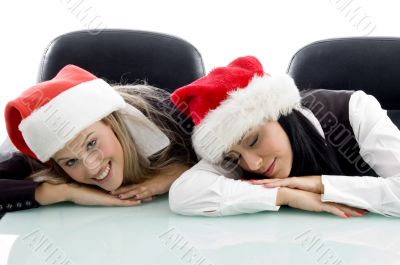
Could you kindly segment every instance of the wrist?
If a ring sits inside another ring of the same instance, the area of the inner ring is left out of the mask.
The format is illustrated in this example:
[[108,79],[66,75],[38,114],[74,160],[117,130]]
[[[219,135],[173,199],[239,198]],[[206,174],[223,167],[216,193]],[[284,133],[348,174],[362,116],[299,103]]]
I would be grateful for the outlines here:
[[324,185],[322,181],[322,174],[319,179],[320,181],[320,194],[324,194]]
[[72,183],[61,184],[63,185],[62,190],[60,188],[60,192],[63,194],[61,196],[64,200],[65,201],[75,202],[76,198],[79,197],[80,194],[78,190],[80,188],[84,185],[76,182],[70,182]]
[[35,200],[41,205],[47,205],[54,204],[59,202],[66,201],[66,194],[65,190],[67,184],[57,184],[55,185],[44,182],[39,185],[38,186],[35,191]]
[[173,181],[174,181],[186,171],[190,168],[188,165],[180,164],[175,164],[171,166],[166,168],[166,174],[168,178],[172,181],[171,183],[171,185]]
[[276,203],[275,202],[276,206],[288,205],[289,198],[288,200],[290,189],[285,187],[279,187],[277,192]]

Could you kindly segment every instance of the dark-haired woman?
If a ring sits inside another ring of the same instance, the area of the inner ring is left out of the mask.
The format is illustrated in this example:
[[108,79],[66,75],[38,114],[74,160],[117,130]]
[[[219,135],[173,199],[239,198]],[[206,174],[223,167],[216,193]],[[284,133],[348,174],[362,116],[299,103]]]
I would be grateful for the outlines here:
[[[195,124],[192,140],[195,151],[203,160],[186,172],[172,185],[170,192],[170,208],[180,214],[213,216],[255,212],[267,210],[278,210],[281,205],[312,211],[325,211],[342,217],[361,216],[369,211],[390,216],[400,216],[400,132],[374,97],[359,91],[310,90],[300,93],[290,76],[271,76],[265,73],[260,63],[255,57],[249,56],[236,59],[226,67],[216,68],[206,76],[177,90],[171,97],[176,106],[191,116]],[[233,169],[235,164],[240,171]]]

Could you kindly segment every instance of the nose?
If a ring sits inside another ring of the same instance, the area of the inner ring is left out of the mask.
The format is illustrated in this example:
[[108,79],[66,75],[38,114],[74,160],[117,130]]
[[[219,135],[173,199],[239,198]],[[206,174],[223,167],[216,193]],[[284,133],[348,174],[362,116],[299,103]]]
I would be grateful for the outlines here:
[[83,158],[84,165],[90,177],[96,177],[100,170],[103,163],[103,157],[101,152],[99,152],[94,151],[86,154]]
[[260,169],[262,165],[262,158],[253,152],[243,152],[241,155],[249,170],[254,171],[256,171]]

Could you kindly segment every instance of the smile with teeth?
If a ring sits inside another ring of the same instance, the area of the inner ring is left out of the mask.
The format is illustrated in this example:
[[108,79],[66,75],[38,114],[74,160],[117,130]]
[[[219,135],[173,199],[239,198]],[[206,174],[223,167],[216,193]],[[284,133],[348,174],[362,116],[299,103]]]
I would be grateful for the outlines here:
[[94,179],[98,180],[102,180],[106,178],[108,175],[110,171],[111,167],[110,163],[109,162],[107,166],[104,170],[100,175],[94,178]]

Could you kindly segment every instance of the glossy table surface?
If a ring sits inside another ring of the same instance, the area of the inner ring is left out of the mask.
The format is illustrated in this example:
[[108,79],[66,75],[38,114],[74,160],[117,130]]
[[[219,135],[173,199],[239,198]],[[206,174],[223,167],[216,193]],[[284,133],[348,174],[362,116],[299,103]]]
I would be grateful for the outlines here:
[[169,210],[166,196],[137,207],[126,208],[120,207],[84,207],[66,203],[6,214],[0,221],[0,264],[17,265],[32,264],[94,264],[128,264],[153,265],[181,264],[212,265],[225,264],[231,265],[240,264],[350,264],[355,265],[400,264],[400,219],[375,215],[370,213],[363,217],[345,219],[322,213],[305,212],[282,207],[280,211],[225,217],[191,217],[176,215]]

